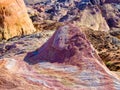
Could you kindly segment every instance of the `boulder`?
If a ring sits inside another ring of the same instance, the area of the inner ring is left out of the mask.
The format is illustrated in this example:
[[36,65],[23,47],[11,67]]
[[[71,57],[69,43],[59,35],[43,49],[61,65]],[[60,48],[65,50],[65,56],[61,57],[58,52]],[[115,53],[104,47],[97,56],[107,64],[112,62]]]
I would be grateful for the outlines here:
[[0,40],[1,38],[3,39],[7,39],[17,36],[25,35],[30,34],[36,31],[32,23],[32,22],[29,17],[27,13],[27,11],[24,3],[23,0],[11,0],[7,1],[5,0],[1,0],[0,3]]
[[[32,55],[33,57],[29,54],[28,55],[28,56],[30,60],[34,60],[35,61],[30,61],[32,65],[32,63],[37,63],[41,60],[44,60],[52,62],[56,62],[63,63],[65,62],[71,64],[77,64],[79,65],[79,59],[83,60],[84,58],[82,56],[90,58],[94,58],[94,55],[96,55],[95,57],[101,61],[99,57],[96,54],[88,40],[87,40],[85,36],[78,27],[76,27],[70,24],[69,26],[69,24],[59,28],[54,34],[40,49],[36,50],[33,54],[34,54],[36,55]],[[73,59],[76,57],[78,57],[78,59]],[[82,53],[81,55],[77,55],[81,53]],[[78,60],[78,61],[74,61],[74,60]]]
[[[66,25],[59,28],[49,40],[48,39],[52,34],[52,32],[50,36],[51,31],[41,32],[40,34],[43,33],[41,38],[37,38],[38,34],[37,34],[26,36],[20,39],[12,40],[8,42],[1,44],[0,47],[4,47],[4,50],[0,50],[3,51],[2,54],[2,58],[0,55],[0,89],[3,90],[26,90],[26,88],[29,90],[82,90],[119,90],[120,86],[120,79],[114,74],[110,72],[102,62],[101,60],[92,46],[86,38],[86,37],[80,28],[70,24],[66,24]],[[37,47],[37,51],[34,51]],[[31,51],[35,52],[29,53]],[[26,56],[27,52],[29,54]],[[24,58],[26,59],[24,62]],[[28,65],[31,64],[33,65]]]

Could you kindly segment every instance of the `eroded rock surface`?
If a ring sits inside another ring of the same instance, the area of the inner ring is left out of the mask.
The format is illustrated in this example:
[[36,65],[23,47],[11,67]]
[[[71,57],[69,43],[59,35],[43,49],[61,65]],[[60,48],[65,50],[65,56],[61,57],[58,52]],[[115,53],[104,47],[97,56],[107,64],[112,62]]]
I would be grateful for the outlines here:
[[[25,59],[26,62],[33,65],[38,63],[47,62],[52,62],[54,65],[54,62],[63,63],[66,65],[71,65],[76,66],[78,67],[80,71],[79,76],[79,86],[81,86],[77,88],[82,89],[88,90],[91,89],[108,89],[111,87],[112,90],[116,89],[117,90],[119,87],[114,86],[116,81],[117,82],[120,82],[115,75],[116,79],[114,78],[113,78],[112,74],[106,67],[101,60],[92,46],[81,31],[81,30],[74,26],[69,24],[67,25],[66,25],[57,30],[51,38],[39,49],[38,49],[34,52],[28,53],[27,57]],[[115,79],[115,82],[114,81]]]
[[79,13],[78,17],[76,17],[72,20],[76,25],[80,26],[84,26],[89,28],[93,30],[100,31],[98,30],[103,31],[104,31],[108,32],[110,29],[105,19],[102,15],[102,13],[100,9],[98,8],[100,7],[95,6],[97,7],[88,7],[84,10]]
[[[108,70],[100,58],[101,57],[105,56],[106,60],[113,59],[119,60],[119,42],[120,44],[119,37],[119,30],[116,32],[112,31],[110,37],[108,37],[109,35],[107,32],[110,30],[106,23],[98,6],[93,8],[86,8],[81,15],[82,18],[78,17],[74,17],[72,22],[78,19],[84,22],[79,28],[71,24],[66,24],[60,28],[53,34],[54,31],[43,31],[39,33],[31,35],[13,38],[6,42],[1,42],[0,47],[0,89],[5,90],[26,90],[26,88],[30,90],[120,90],[120,80],[117,75]],[[63,12],[61,9],[61,16],[58,16],[57,20],[59,20],[62,16],[72,14],[78,15],[77,12],[79,11],[78,7],[74,10],[71,8],[74,6],[74,2],[72,4],[68,12]],[[43,14],[39,19],[33,18],[37,20],[41,20],[41,17],[48,16],[44,14],[46,10],[39,8],[39,4],[36,8]],[[54,23],[46,22],[43,28],[49,28],[53,29]],[[89,28],[89,32],[83,34],[83,30],[85,33],[84,26]],[[93,47],[94,46],[99,52],[100,57],[99,57],[96,51]],[[88,17],[89,15],[93,20],[92,22],[90,18],[86,19],[84,15]],[[62,5],[67,7],[70,5],[66,3]],[[57,17],[56,10],[53,16]],[[14,0],[9,0],[10,2],[5,4],[7,5]],[[0,3],[4,2],[6,0],[2,0]],[[65,20],[70,20],[71,17]],[[118,37],[112,37],[111,35],[116,36]],[[0,37],[4,37],[2,35],[1,33]],[[87,40],[90,39],[91,43]],[[37,25],[39,29],[39,24],[37,24]],[[106,63],[109,65],[111,63]],[[47,10],[49,6],[48,4]],[[116,60],[114,63],[116,64]],[[117,64],[119,64],[118,62],[117,60]],[[109,58],[108,55],[106,55],[109,54]],[[15,24],[10,24],[13,25]]]
[[[68,4],[66,4],[63,2],[53,2],[46,4],[41,3],[41,2],[31,5],[26,5],[28,6],[28,10],[31,18],[33,21],[34,22],[36,21],[37,23],[42,22],[44,22],[46,20],[51,20],[57,22],[70,22],[68,23],[74,22],[76,25],[81,26],[85,26],[89,28],[94,30],[109,31],[110,29],[107,22],[106,23],[106,19],[104,15],[103,17],[103,12],[102,12],[100,7],[101,7],[103,6],[95,5],[95,6],[87,4],[89,3],[89,0],[87,1],[82,0],[84,1],[75,1],[71,3],[67,2],[66,3]],[[106,11],[107,11],[107,9],[103,7]],[[113,10],[112,12],[114,13]]]
[[30,34],[36,31],[35,30],[35,29],[27,13],[26,7],[25,6],[23,0],[11,0],[7,1],[9,0],[5,1],[7,0],[3,0],[1,1],[0,2],[0,39],[7,39],[17,36],[25,35]]
[[[23,37],[19,39],[15,38],[12,39],[5,43],[5,42],[1,43],[0,46],[4,48],[1,49],[0,56],[0,73],[1,71],[0,78],[0,88],[4,90],[10,90],[8,89],[17,90],[26,90],[27,87],[30,90],[37,90],[41,89],[46,90],[80,90],[84,89],[87,90],[94,89],[105,90],[109,89],[114,90],[119,90],[120,86],[119,88],[120,81],[117,76],[113,73],[110,72],[102,62],[101,60],[92,46],[86,38],[86,37],[79,28],[78,28],[73,25],[69,25],[69,24],[62,27],[53,34],[54,31],[45,31],[40,33],[42,34],[35,34],[28,36]],[[42,47],[36,51],[33,51],[38,48]],[[45,46],[46,48],[43,47]],[[53,62],[55,63],[50,63]],[[30,63],[31,65],[28,64]]]
[[116,28],[120,28],[120,14],[119,9],[115,7],[117,5],[109,4],[104,4],[101,10],[102,10],[102,13],[106,20],[110,28],[114,28],[112,27]]

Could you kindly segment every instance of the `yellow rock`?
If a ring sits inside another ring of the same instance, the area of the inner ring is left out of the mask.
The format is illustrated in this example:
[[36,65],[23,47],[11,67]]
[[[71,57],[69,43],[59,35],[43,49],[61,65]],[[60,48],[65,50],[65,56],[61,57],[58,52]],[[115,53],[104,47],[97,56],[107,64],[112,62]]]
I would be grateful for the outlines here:
[[29,17],[27,13],[27,11],[24,3],[23,0],[0,0],[0,32],[2,32],[3,33],[2,38],[7,39],[17,36],[25,35],[30,34],[36,31],[32,23],[32,22]]

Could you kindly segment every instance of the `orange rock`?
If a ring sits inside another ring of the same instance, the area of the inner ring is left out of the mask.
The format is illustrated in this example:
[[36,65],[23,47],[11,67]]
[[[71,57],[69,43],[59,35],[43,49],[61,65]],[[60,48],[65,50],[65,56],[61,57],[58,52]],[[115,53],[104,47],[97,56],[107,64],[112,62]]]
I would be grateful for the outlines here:
[[0,68],[2,68],[6,62],[5,60],[0,60]]
[[7,39],[17,36],[19,36],[33,33],[34,31],[35,33],[35,29],[32,23],[32,22],[29,17],[27,13],[26,7],[25,6],[23,0],[2,0],[2,1],[0,0],[0,35],[2,39]]

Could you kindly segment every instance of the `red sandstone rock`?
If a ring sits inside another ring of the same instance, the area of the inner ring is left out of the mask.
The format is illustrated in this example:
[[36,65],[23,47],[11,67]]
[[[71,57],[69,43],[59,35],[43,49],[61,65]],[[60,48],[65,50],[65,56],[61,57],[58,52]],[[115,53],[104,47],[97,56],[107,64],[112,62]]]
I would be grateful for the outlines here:
[[[65,62],[69,63],[69,60],[71,60],[72,63],[73,58],[72,61],[71,58],[75,56],[79,53],[81,52],[81,55],[80,54],[79,57],[81,56],[82,59],[82,55],[84,57],[85,54],[85,57],[94,58],[95,51],[94,50],[91,45],[88,41],[83,33],[76,27],[72,25],[65,25],[55,32],[55,33],[42,47],[35,52],[36,54],[34,55],[33,53],[33,59],[32,57],[29,59],[33,60],[31,59],[40,60],[49,60],[51,62],[59,62],[63,63]],[[99,59],[99,58],[100,57],[96,58]],[[34,60],[33,62],[35,62]]]
[[[81,30],[73,25],[69,25],[69,24],[58,29],[55,33],[41,48],[36,51],[32,53],[29,53],[27,57],[26,56],[26,61],[30,63],[31,64],[36,64],[40,62],[43,62],[48,61],[54,63],[52,62],[65,63],[66,65],[70,64],[69,65],[79,66],[78,67],[80,71],[80,84],[81,88],[79,90],[83,89],[88,90],[91,88],[92,89],[106,90],[111,89],[111,90],[115,90],[119,87],[114,86],[116,81],[114,83],[114,77],[102,62],[92,46],[81,31]],[[117,82],[120,82],[120,80],[116,78]],[[117,78],[116,75],[115,77]]]
[[[63,63],[65,62],[70,64],[74,63],[72,64],[80,64],[78,63],[79,61],[78,59],[80,59],[83,60],[85,58],[83,57],[94,58],[94,54],[96,55],[96,54],[92,47],[91,48],[91,44],[88,41],[85,36],[78,28],[73,26],[74,25],[66,25],[62,27],[58,30],[56,32],[48,41],[49,42],[45,42],[47,43],[45,44],[39,49],[35,52],[36,54],[35,56],[33,55],[34,56],[29,58],[34,61],[32,62],[35,63],[38,61],[36,60],[47,60],[51,62],[59,62]],[[76,59],[74,58],[79,58],[77,59]],[[95,56],[95,58],[96,57],[98,56]],[[99,60],[99,57],[98,58]],[[76,60],[78,61],[75,61]]]

